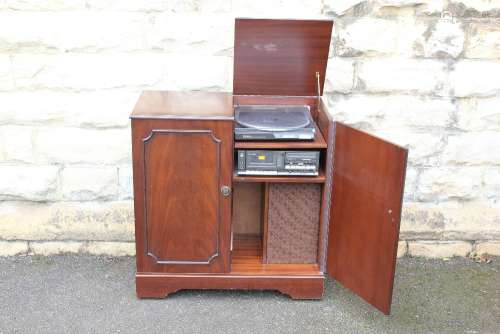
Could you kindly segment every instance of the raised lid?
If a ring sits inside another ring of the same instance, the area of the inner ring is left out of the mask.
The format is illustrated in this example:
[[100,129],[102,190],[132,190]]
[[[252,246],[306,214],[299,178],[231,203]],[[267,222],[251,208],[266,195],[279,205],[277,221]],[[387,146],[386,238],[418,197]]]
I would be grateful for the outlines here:
[[235,22],[234,64],[233,93],[237,95],[273,95],[296,96],[317,96],[317,83],[316,72],[320,73],[320,92],[322,93],[324,84],[326,68],[328,57],[333,21],[327,20],[253,19],[246,19],[238,18]]

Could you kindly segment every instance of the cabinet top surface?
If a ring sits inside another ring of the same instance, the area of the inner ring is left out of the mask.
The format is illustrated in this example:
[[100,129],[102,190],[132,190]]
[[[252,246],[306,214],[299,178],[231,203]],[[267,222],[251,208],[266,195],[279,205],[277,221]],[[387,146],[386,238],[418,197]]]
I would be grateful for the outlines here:
[[231,93],[219,92],[185,92],[163,91],[144,91],[141,95],[131,115],[132,119],[150,118],[183,119],[223,119],[234,120],[233,101],[233,96]]

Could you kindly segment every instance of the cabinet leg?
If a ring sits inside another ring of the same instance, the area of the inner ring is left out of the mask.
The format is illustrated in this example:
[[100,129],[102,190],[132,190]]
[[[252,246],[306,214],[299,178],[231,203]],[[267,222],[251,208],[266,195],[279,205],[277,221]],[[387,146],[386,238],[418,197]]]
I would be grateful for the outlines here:
[[143,298],[162,299],[167,298],[169,295],[174,293],[180,290],[179,288],[175,288],[175,287],[170,288],[166,286],[158,287],[145,287],[137,285],[136,288],[136,294],[138,298],[143,299]]
[[304,287],[296,286],[288,288],[281,288],[279,291],[284,294],[288,295],[291,299],[296,300],[319,300],[323,298],[323,284],[316,286],[310,286]]

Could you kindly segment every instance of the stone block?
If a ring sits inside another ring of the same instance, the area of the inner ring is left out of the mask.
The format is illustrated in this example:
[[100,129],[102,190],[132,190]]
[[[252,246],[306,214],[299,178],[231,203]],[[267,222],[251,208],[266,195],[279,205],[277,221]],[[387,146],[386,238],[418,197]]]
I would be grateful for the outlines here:
[[423,56],[430,58],[436,57],[439,58],[448,58],[446,57],[456,58],[461,54],[464,48],[465,34],[461,23],[444,20],[437,20],[439,21],[432,22],[423,35],[423,37],[420,41],[420,48],[423,49]]
[[23,11],[55,11],[78,10],[82,10],[86,9],[85,6],[88,1],[84,0],[73,0],[69,1],[65,0],[5,0],[5,7],[8,9]]
[[111,164],[129,162],[131,158],[131,150],[130,131],[127,129],[113,129],[99,130],[63,127],[44,127],[39,130],[35,145],[38,153],[41,160],[53,163],[72,163]]
[[448,137],[446,145],[443,152],[443,161],[449,164],[474,165],[487,164],[500,164],[500,132],[494,131],[484,131],[480,132],[475,132],[463,133],[451,136]]
[[14,83],[12,74],[11,69],[11,63],[10,58],[8,55],[0,54],[0,91],[4,91],[13,89],[14,87]]
[[84,242],[64,241],[48,241],[44,242],[30,242],[29,245],[31,254],[36,255],[47,256],[63,254],[68,253],[77,253],[81,252],[84,248],[85,244]]
[[147,35],[148,47],[155,50],[161,50],[165,52],[191,56],[196,55],[215,55],[232,57],[233,53],[234,35],[234,16],[227,14],[216,14],[206,15],[205,13],[189,14],[181,14],[163,13],[155,16],[154,21],[149,30]]
[[[129,117],[141,92],[135,91],[119,91],[113,92],[107,91],[83,93],[67,95],[66,105],[62,107],[63,113],[63,117],[62,122],[68,126],[100,128],[127,128],[131,125]],[[126,130],[130,133],[130,129]]]
[[411,7],[425,4],[430,1],[428,0],[377,0],[375,1],[379,6],[396,7]]
[[0,126],[0,161],[5,162],[26,162],[28,163],[35,162],[35,155],[33,149],[33,133],[37,131],[33,128],[28,126],[12,126],[7,125],[3,126]]
[[165,74],[165,64],[167,60],[165,55],[150,53],[109,54],[81,53],[73,53],[69,54],[17,54],[13,56],[13,74],[18,88],[32,89],[49,88],[53,89],[92,90],[110,88],[114,88],[152,86],[161,82]]
[[403,18],[401,17],[428,16],[439,16],[446,7],[446,0],[377,0],[372,2],[373,6],[373,13],[378,16],[389,17],[396,17]]
[[204,13],[222,13],[231,12],[232,10],[232,1],[222,0],[198,0],[198,11]]
[[457,256],[464,257],[468,255],[472,250],[472,244],[468,242],[460,241],[449,241],[445,242],[427,241],[408,241],[408,252],[410,256],[422,257],[431,258],[447,258]]
[[352,56],[378,54],[392,54],[397,52],[398,44],[399,26],[398,22],[394,20],[370,18],[365,17],[354,21],[350,24],[346,25],[343,29],[339,29],[338,40],[336,44],[337,50],[337,54],[343,56]]
[[449,81],[452,95],[459,97],[478,96],[492,96],[498,94],[500,91],[500,80],[497,79],[500,77],[500,62],[480,60],[462,60],[457,63],[450,74]]
[[500,203],[494,200],[480,199],[479,200],[463,201],[459,201],[429,202],[431,203],[405,201],[403,207],[401,226],[401,238],[417,240],[419,239],[436,240],[482,240],[480,239],[500,240]]
[[20,125],[33,124],[38,124],[48,122],[57,122],[63,119],[65,111],[63,107],[64,94],[52,92],[24,92],[15,91],[11,92],[4,92],[0,93],[0,99],[2,102],[2,116],[0,120],[0,124],[16,124]]
[[468,200],[476,198],[480,198],[483,196],[482,167],[459,167],[441,166],[437,167],[425,168],[421,170],[417,187],[416,200],[426,201],[459,200]]
[[347,93],[351,92],[354,88],[354,63],[352,60],[336,57],[329,59],[327,66],[326,77],[324,88],[324,92],[338,92]]
[[[380,129],[385,128],[389,129],[406,128],[410,127],[426,129],[450,126],[457,106],[449,99],[430,98],[426,97],[406,95],[393,94],[386,96],[363,95],[357,94],[351,94],[349,95],[329,95],[328,102],[329,110],[336,120],[343,121],[352,124],[358,125],[366,129]],[[331,76],[333,81],[336,79],[335,72]]]
[[165,77],[161,84],[155,86],[154,89],[178,90],[182,91],[187,90],[222,91],[231,91],[232,81],[232,70],[233,62],[232,58],[224,56],[196,56],[171,54],[164,57],[167,64],[166,66]]
[[357,8],[368,5],[368,1],[364,0],[324,0],[324,8],[323,10],[325,14],[343,15],[347,13],[351,14],[355,14]]
[[2,103],[2,118],[0,124],[13,124],[62,125],[74,127],[93,127],[102,128],[127,127],[130,121],[129,116],[141,92],[137,91],[104,90],[106,91],[73,93],[61,92],[53,92],[45,91],[0,93],[0,99]]
[[500,59],[500,27],[497,21],[494,23],[471,23],[469,29],[469,37],[465,52],[465,56],[468,58],[487,59]]
[[488,167],[483,167],[482,172],[482,178],[483,190],[482,195],[486,198],[490,198],[488,199],[494,200],[499,198],[500,190],[500,168],[497,166],[492,166]]
[[118,195],[120,199],[133,199],[133,179],[132,166],[128,165],[123,166],[118,166],[119,194]]
[[432,60],[423,60],[396,58],[388,58],[386,59],[366,59],[360,64],[358,72],[358,87],[368,92],[383,92],[434,93],[444,81],[445,73],[445,64]]
[[500,16],[500,0],[450,0],[448,8],[455,16],[474,17],[483,17],[494,16],[492,17]]
[[0,256],[7,256],[26,255],[28,252],[28,242],[24,241],[0,241]]
[[298,18],[314,18],[322,14],[323,4],[321,0],[267,0],[265,3],[257,1],[237,0],[232,0],[232,12],[237,17],[265,17]]
[[0,165],[0,200],[16,199],[22,199],[34,201],[42,201],[49,200],[54,198],[58,179],[59,167],[55,166],[45,166],[41,165],[37,166],[13,165]]
[[343,56],[353,56],[400,55],[411,56],[413,53],[413,48],[417,38],[423,34],[426,27],[415,23],[414,19],[385,19],[365,17],[356,20],[351,20],[342,27],[338,28],[338,37],[336,41],[336,46],[337,54]]
[[0,202],[0,234],[4,240],[63,240],[84,241],[88,240],[103,241],[134,241],[134,220],[133,203],[129,201],[109,202],[64,202],[46,203],[24,202],[5,202]]
[[460,99],[458,105],[457,119],[456,126],[458,128],[465,131],[483,131],[488,130],[500,132],[500,97],[492,97],[490,98],[484,98]]
[[194,12],[198,10],[199,0],[171,0],[166,2],[166,6],[168,11],[174,12],[177,13],[181,13]]
[[399,258],[403,257],[407,255],[408,247],[408,246],[406,241],[400,241],[398,242],[397,257]]
[[85,247],[83,251],[95,255],[121,256],[135,256],[135,243],[131,242],[88,242]]
[[61,173],[61,185],[60,189],[62,199],[66,200],[75,201],[104,200],[116,199],[118,192],[118,171],[116,167],[112,166],[108,167],[100,166],[71,166],[64,167]]
[[390,128],[383,127],[370,129],[368,132],[386,140],[409,149],[408,158],[409,164],[413,166],[433,166],[439,164],[441,160],[440,154],[445,146],[443,133],[417,130],[403,127],[390,129]]
[[[138,0],[125,0],[127,1],[119,0],[86,0],[85,5],[90,9],[96,10],[121,11],[130,11],[149,12],[153,12],[167,10],[169,6],[168,5],[174,1],[156,0],[150,0],[146,1]],[[188,3],[196,1],[191,0],[187,1],[183,1]]]
[[411,200],[415,200],[416,194],[417,184],[419,173],[418,169],[410,166],[407,166],[406,174],[405,175],[404,196],[404,200],[407,201]]
[[[128,51],[144,50],[147,46],[147,38],[148,18],[144,15],[139,13],[84,11],[45,12],[17,11],[5,11],[0,13],[0,50],[9,51],[38,53],[56,50],[60,52],[93,52],[105,50]],[[81,66],[73,68],[76,73]],[[64,33],[61,33],[61,27],[64,27]],[[65,64],[59,64],[55,66],[61,67]]]
[[475,243],[474,250],[478,255],[485,254],[496,256],[500,256],[500,242],[498,241],[480,241],[480,242]]
[[436,16],[440,16],[442,12],[446,9],[447,4],[448,0],[424,0],[416,9],[416,15],[421,16],[427,16],[431,15]]

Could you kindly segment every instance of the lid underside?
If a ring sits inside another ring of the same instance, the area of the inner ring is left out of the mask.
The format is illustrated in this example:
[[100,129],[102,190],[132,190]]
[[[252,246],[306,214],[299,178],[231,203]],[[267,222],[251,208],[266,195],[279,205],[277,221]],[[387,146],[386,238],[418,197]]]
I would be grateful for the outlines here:
[[323,90],[333,22],[329,20],[286,20],[264,19],[236,19],[235,26],[233,93],[237,95],[272,95],[295,96],[317,96],[318,87],[316,72],[320,75],[319,81],[321,94]]

